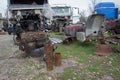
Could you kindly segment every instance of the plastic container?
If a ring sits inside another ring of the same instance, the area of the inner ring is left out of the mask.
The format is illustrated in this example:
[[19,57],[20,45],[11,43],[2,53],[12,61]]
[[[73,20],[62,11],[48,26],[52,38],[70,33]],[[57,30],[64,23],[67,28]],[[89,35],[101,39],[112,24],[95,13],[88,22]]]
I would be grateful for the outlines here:
[[95,8],[96,14],[104,14],[106,19],[117,19],[118,17],[118,8],[115,8],[115,4],[112,2],[101,2],[103,3],[99,3],[95,6],[94,10]]
[[107,7],[108,8],[112,7],[113,9],[115,6],[116,5],[112,2],[100,2],[102,3],[98,3],[95,7],[95,10],[99,8]]

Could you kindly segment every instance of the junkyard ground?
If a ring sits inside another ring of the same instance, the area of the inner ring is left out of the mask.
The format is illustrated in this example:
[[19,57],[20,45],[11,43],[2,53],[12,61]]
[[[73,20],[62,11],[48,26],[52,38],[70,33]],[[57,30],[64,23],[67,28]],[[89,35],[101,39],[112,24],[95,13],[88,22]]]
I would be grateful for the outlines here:
[[[45,62],[41,60],[38,58],[34,58],[30,57],[26,58],[23,57],[23,52],[20,51],[17,45],[14,45],[13,38],[13,36],[11,35],[0,35],[0,80],[119,80],[120,78],[120,53],[113,53],[112,55],[108,56],[99,56],[94,54],[94,42],[82,43],[78,42],[80,41],[75,41],[71,44],[70,45],[58,44],[58,47],[56,51],[54,52],[60,52],[62,56],[62,63],[61,67],[54,67],[55,70],[51,71],[50,72],[46,71]],[[63,35],[55,35],[55,33],[51,33],[51,36],[54,37],[62,38]]]

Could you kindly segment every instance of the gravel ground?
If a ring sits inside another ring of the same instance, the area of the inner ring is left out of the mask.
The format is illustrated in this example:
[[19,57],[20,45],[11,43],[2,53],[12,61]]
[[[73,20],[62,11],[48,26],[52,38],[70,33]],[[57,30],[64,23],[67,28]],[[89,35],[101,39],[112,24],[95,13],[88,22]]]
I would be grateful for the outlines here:
[[13,71],[14,67],[18,64],[15,63],[19,63],[19,61],[16,57],[15,59],[16,54],[18,57],[18,53],[20,53],[19,49],[18,51],[18,46],[14,45],[13,38],[13,36],[11,35],[0,35],[0,80],[14,80],[14,77],[11,75],[16,74],[15,71],[14,69]]

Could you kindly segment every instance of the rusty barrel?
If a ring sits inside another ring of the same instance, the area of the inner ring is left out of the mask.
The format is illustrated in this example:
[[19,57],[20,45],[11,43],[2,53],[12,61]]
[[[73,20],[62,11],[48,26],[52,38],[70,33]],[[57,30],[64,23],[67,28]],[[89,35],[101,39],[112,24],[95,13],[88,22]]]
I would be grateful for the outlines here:
[[108,55],[112,54],[112,52],[111,45],[109,44],[96,44],[95,47],[95,54],[100,55]]
[[46,60],[46,67],[47,71],[52,71],[53,69],[53,61],[49,58],[47,59]]
[[54,57],[55,61],[55,66],[60,66],[61,64],[61,53],[55,53]]
[[53,50],[52,45],[48,43],[49,44],[46,44],[44,45],[46,57],[45,55],[46,62],[46,66],[48,72],[49,71],[53,70]]

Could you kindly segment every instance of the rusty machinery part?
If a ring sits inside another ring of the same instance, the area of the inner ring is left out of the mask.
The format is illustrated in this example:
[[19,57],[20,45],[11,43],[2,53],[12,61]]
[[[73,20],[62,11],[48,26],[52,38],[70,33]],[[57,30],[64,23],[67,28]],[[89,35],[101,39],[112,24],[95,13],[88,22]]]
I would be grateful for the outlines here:
[[95,54],[100,55],[108,55],[112,54],[112,50],[111,45],[107,44],[96,44],[95,47]]
[[52,43],[47,43],[44,45],[45,53],[45,58],[47,71],[49,71],[53,70],[54,58],[53,49],[53,45],[50,44]]
[[92,41],[101,40],[99,41],[104,40],[107,39],[103,36],[93,36],[89,37],[86,37],[85,41]]
[[24,41],[27,42],[31,42],[35,41],[44,40],[48,38],[48,34],[45,32],[25,32],[21,34],[21,41],[24,42]]
[[100,41],[101,43],[114,44],[119,45],[120,43],[120,35],[118,34],[114,35],[106,36],[100,36],[90,37],[86,37],[86,40],[84,41]]
[[54,57],[55,61],[55,66],[61,66],[61,53],[55,53]]
[[[30,33],[29,37],[31,35],[31,32],[35,32],[42,31],[46,30],[46,26],[48,26],[48,22],[47,24],[48,19],[44,16],[40,14],[42,14],[42,11],[40,10],[35,9],[33,10],[29,9],[31,10],[27,9],[29,10],[17,10],[19,11],[15,10],[11,11],[12,16],[9,20],[10,22],[13,26],[13,28],[14,32],[12,32],[16,35],[17,39],[20,39],[25,36],[24,33],[27,32],[29,32]],[[23,34],[24,36],[22,36]]]
[[27,53],[29,53],[33,50],[39,48],[44,47],[45,46],[43,45],[49,41],[47,33],[43,32],[25,32],[21,34],[21,40],[19,44],[19,49],[26,52]]
[[69,38],[65,38],[63,41],[63,44],[68,44],[68,45],[72,43],[76,38],[74,37],[67,37]]

